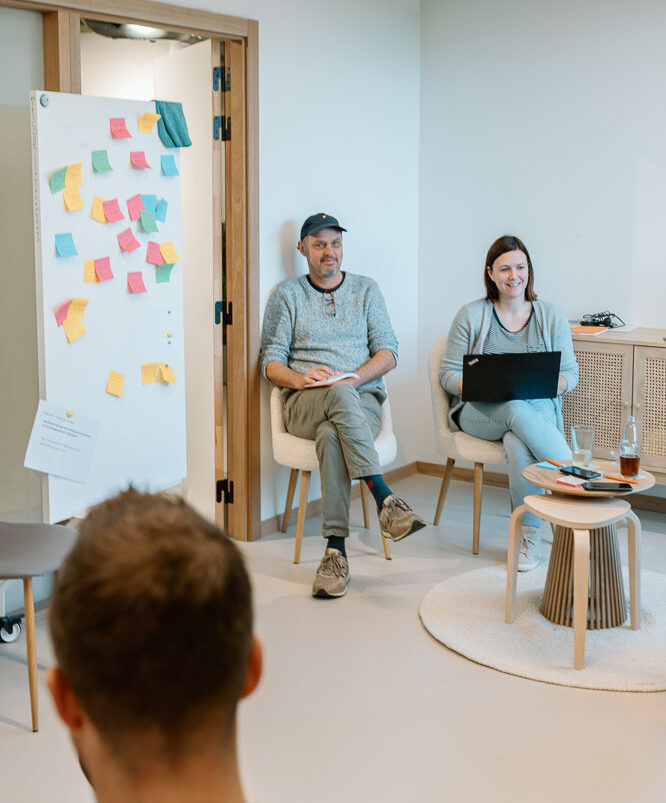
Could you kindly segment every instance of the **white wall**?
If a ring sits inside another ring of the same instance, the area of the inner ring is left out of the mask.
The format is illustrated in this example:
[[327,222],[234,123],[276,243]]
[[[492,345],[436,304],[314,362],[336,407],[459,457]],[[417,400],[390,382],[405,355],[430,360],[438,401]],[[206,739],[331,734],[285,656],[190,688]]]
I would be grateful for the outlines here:
[[[198,0],[196,7],[259,20],[260,166],[260,288],[262,309],[274,285],[305,270],[295,251],[298,230],[304,217],[321,209],[337,216],[350,231],[345,237],[345,268],[376,277],[382,288],[400,342],[401,356],[399,368],[388,378],[402,464],[417,458],[416,423],[409,418],[418,353],[416,325],[418,273],[418,141],[419,29],[418,0],[341,0],[333,6],[320,0],[292,0],[278,4],[272,0]],[[276,466],[271,456],[267,382],[263,389],[262,420],[262,519],[271,516],[284,504],[289,471]],[[314,482],[310,498],[319,496]]]
[[[433,341],[447,330],[459,305],[482,295],[483,262],[489,244],[502,233],[517,233],[531,250],[538,294],[561,305],[569,317],[609,309],[627,321],[646,326],[665,326],[666,262],[663,235],[666,218],[666,106],[664,98],[666,6],[657,0],[630,3],[625,0],[563,0],[559,3],[479,0],[421,0],[420,256],[419,319],[420,388],[426,388],[425,354]],[[422,458],[435,461],[428,418],[419,439]],[[421,404],[424,411],[430,403],[424,389]]]

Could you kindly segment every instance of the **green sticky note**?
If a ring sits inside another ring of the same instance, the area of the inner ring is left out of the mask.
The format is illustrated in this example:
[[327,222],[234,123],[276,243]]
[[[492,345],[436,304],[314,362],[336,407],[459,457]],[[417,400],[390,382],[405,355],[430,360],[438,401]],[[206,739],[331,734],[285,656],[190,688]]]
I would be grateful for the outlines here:
[[101,173],[113,171],[108,159],[108,155],[106,150],[95,150],[91,152],[93,170],[97,173]]
[[156,267],[156,283],[165,283],[170,281],[170,274],[173,267],[175,263],[165,263]]
[[58,170],[51,175],[50,182],[50,188],[52,195],[64,189],[66,181],[66,175],[67,167],[65,167],[59,170]]
[[156,222],[155,212],[153,211],[142,210],[140,213],[140,221],[143,232],[157,232],[158,228]]

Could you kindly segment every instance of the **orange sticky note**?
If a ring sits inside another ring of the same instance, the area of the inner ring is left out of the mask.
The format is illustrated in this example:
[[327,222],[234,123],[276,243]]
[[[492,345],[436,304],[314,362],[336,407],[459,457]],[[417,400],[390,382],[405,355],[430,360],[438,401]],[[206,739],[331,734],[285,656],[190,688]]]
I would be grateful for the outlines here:
[[177,384],[177,383],[173,369],[173,367],[161,362],[159,366],[158,376],[161,382],[165,384],[168,383]]
[[69,320],[82,319],[89,300],[88,298],[72,298],[67,313],[67,319]]
[[78,187],[81,185],[82,181],[81,175],[82,163],[75,163],[67,166],[65,176],[65,187],[68,188]]
[[150,165],[146,161],[145,153],[142,151],[134,151],[130,153],[130,161],[133,167],[140,169],[150,169]]
[[142,376],[142,385],[156,382],[158,369],[160,364],[157,361],[152,363],[142,364],[141,368]]
[[143,293],[147,292],[142,276],[142,271],[137,271],[135,272],[128,272],[127,277],[128,286],[131,293]]
[[130,228],[128,228],[117,235],[118,242],[121,249],[127,252],[132,252],[141,245],[139,243],[134,236]]
[[106,387],[106,393],[118,397],[122,397],[124,394],[124,375],[115,371],[111,370],[108,379]]
[[112,138],[129,138],[132,136],[127,129],[124,118],[110,118],[110,129]]
[[170,241],[160,245],[160,252],[162,256],[164,262],[169,263],[174,263],[180,260],[180,257],[176,251],[173,243],[174,242]]
[[114,198],[103,203],[104,216],[108,222],[116,222],[125,218],[118,204],[118,200]]
[[64,188],[62,193],[65,209],[68,211],[76,211],[84,208],[84,204],[80,194],[79,185]]
[[95,270],[95,264],[94,260],[84,260],[84,283],[98,283],[99,279]]
[[91,211],[90,217],[95,220],[102,223],[107,223],[106,219],[103,206],[104,204],[104,200],[98,196],[94,196]]
[[141,133],[151,133],[156,122],[161,118],[160,114],[145,112],[138,119],[138,131]]
[[63,323],[63,328],[65,332],[68,342],[72,343],[86,333],[86,330],[82,322],[79,318],[72,318],[68,317]]

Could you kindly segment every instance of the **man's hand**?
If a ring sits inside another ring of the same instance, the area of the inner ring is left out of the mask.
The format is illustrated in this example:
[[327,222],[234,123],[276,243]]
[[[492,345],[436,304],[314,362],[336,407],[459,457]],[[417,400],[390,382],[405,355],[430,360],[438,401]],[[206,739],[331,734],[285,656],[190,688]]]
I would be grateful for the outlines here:
[[269,380],[279,386],[299,390],[308,387],[318,381],[329,379],[339,374],[339,371],[335,371],[326,366],[321,365],[312,367],[307,373],[303,374],[296,372],[277,361],[271,361],[266,368],[266,375]]
[[334,371],[327,366],[319,365],[312,368],[304,374],[300,375],[303,379],[303,383],[302,387],[307,387],[319,381],[325,381],[341,373],[338,371]]

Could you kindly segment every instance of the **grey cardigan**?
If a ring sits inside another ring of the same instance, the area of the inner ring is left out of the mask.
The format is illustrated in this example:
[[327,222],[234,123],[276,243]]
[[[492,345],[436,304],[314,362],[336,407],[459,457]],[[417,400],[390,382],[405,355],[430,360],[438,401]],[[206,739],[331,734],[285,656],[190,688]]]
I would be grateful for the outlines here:
[[[458,426],[452,415],[464,405],[458,393],[459,382],[462,378],[463,355],[470,353],[482,353],[490,327],[493,311],[493,303],[486,299],[480,299],[463,306],[456,315],[450,329],[444,354],[440,365],[439,378],[442,386],[450,397],[449,428],[458,431]],[[563,312],[556,305],[536,299],[533,304],[538,329],[543,337],[544,351],[562,351],[560,373],[568,383],[567,391],[573,390],[578,381],[578,367],[574,353],[569,324]],[[558,427],[563,432],[562,409],[562,396],[555,398]]]

